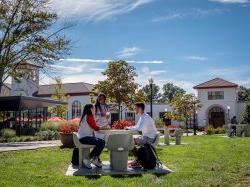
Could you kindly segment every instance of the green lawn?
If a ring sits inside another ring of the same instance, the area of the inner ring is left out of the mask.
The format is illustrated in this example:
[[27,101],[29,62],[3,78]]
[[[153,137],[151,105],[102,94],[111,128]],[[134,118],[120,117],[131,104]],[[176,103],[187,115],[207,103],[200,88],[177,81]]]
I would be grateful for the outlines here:
[[[218,136],[198,136],[196,137],[184,137],[184,141],[189,145],[162,147],[158,148],[159,156],[163,163],[169,166],[176,173],[158,177],[154,175],[148,174],[142,176],[132,177],[116,178],[107,176],[96,179],[91,179],[83,177],[71,177],[63,176],[69,164],[72,150],[68,149],[52,148],[28,151],[24,151],[4,153],[0,153],[0,186],[13,186],[15,187],[24,186],[90,186],[94,187],[101,186],[190,186],[250,186],[250,138],[225,138]],[[106,150],[103,154],[103,159],[109,159]]]

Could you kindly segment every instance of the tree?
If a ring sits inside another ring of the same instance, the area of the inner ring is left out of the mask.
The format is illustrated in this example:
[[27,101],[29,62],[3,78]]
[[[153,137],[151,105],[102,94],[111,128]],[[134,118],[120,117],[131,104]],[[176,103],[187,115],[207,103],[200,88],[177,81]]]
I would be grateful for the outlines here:
[[22,72],[16,70],[19,65],[25,62],[31,62],[44,68],[48,67],[55,61],[63,57],[69,50],[70,41],[65,38],[66,37],[60,33],[70,26],[65,26],[53,31],[52,26],[56,21],[58,19],[57,14],[48,9],[49,0],[1,0],[0,3],[0,93],[3,84],[8,77],[11,76],[17,80],[23,77]]
[[[196,115],[196,111],[198,111],[201,107],[200,101],[198,100],[194,94],[177,94],[172,100],[170,104],[172,108],[172,112],[171,114],[173,119],[180,121],[184,121],[186,126],[186,131],[188,127],[188,120],[195,115]],[[195,123],[194,125],[194,131],[195,129]],[[187,130],[187,135],[188,135],[188,131]]]
[[250,101],[250,88],[245,88],[247,87],[240,86],[240,89],[238,93],[238,100],[241,101]]
[[[158,92],[160,91],[160,87],[157,85],[153,83],[152,86],[152,90],[153,94],[152,95],[154,104],[155,103],[157,103],[161,97],[161,94]],[[150,102],[151,94],[150,84],[145,85],[142,89],[142,90],[144,93],[146,98],[146,102]]]
[[162,89],[163,93],[162,92],[161,102],[168,103],[170,103],[175,96],[179,94],[185,94],[186,92],[185,90],[177,86],[176,86],[172,83],[168,83],[164,84]]
[[[61,102],[65,102],[67,101],[67,97],[65,95],[63,91],[62,86],[63,85],[60,77],[56,77],[55,79],[56,83],[54,86],[54,91],[52,95],[52,98],[57,101]],[[54,116],[61,117],[63,118],[66,114],[67,110],[67,105],[56,105],[58,106],[50,107],[49,110]]]
[[134,102],[135,102],[136,97],[136,93],[138,86],[135,82],[135,78],[137,75],[134,67],[130,65],[125,61],[120,60],[118,61],[112,61],[108,63],[108,67],[107,68],[102,74],[107,77],[105,81],[99,81],[95,88],[97,91],[105,93],[109,98],[111,101],[117,103],[118,107],[119,119],[122,111],[121,106],[125,105],[125,106],[129,107]]
[[244,113],[243,112],[241,119],[242,117],[241,122],[243,124],[250,124],[250,106],[248,103],[245,108]]

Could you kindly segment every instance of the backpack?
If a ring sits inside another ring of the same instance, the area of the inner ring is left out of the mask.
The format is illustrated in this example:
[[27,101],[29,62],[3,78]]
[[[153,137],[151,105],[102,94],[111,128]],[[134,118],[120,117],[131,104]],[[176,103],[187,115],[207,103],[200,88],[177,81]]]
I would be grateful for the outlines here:
[[71,161],[72,165],[77,166],[79,165],[79,149],[78,148],[74,148],[73,150],[72,159]]
[[161,165],[161,163],[158,158],[155,148],[151,145],[149,144],[145,144],[137,149],[136,154],[137,160],[144,169],[153,169],[157,166]]

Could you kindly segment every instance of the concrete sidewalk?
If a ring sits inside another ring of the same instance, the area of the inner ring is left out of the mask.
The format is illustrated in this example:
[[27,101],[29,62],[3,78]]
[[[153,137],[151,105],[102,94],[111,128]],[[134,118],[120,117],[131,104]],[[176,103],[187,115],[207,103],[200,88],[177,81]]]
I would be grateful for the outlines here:
[[16,142],[4,143],[0,143],[0,152],[12,151],[27,150],[31,150],[41,148],[57,146],[61,146],[62,145],[60,140],[54,140],[52,141],[42,141],[24,142]]

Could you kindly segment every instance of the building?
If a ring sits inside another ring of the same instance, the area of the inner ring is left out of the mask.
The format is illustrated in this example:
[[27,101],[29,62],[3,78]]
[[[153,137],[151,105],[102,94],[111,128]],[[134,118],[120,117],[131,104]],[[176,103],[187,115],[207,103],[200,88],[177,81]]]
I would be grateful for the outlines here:
[[[238,101],[237,97],[239,88],[237,84],[218,78],[216,78],[193,87],[198,91],[198,98],[201,102],[202,108],[198,111],[197,116],[198,126],[201,127],[209,124],[218,127],[226,124],[231,117],[236,116],[238,121],[239,120],[245,104]],[[5,84],[2,90],[2,94],[14,96],[28,96],[37,97],[45,99],[52,99],[55,85],[39,85],[39,68],[41,67],[27,63],[22,65],[21,69],[25,69],[26,73],[24,77],[19,81],[12,79],[12,85]],[[94,84],[79,82],[77,83],[66,83],[62,85],[63,91],[67,97],[68,107],[67,118],[70,119],[80,117],[82,113],[84,104],[91,103],[93,92]],[[169,104],[160,103],[156,104],[153,104],[153,118],[161,118],[166,111],[171,111],[171,108]],[[133,111],[125,108],[122,112],[123,119],[137,119]],[[111,121],[117,120],[118,114],[114,112],[111,116]],[[150,114],[150,105],[146,104],[146,112]],[[175,120],[173,124],[179,124]]]
[[[62,89],[63,93],[67,96],[68,108],[67,117],[68,119],[80,117],[82,113],[83,107],[85,105],[89,103],[91,103],[91,94],[93,94],[93,91],[94,85],[88,83],[81,82],[77,83],[66,83],[62,85]],[[56,86],[52,84],[50,85],[40,85],[35,95],[37,97],[47,98],[51,98],[54,91],[54,86]]]
[[239,86],[236,84],[225,80],[220,78],[216,78],[200,84],[194,87],[198,92],[198,98],[202,104],[202,108],[197,112],[198,118],[198,122],[199,126],[211,125],[214,127],[221,127],[225,124],[227,124],[232,117],[236,116],[238,121],[240,120],[240,116],[244,109],[244,103],[238,101],[238,92]]

